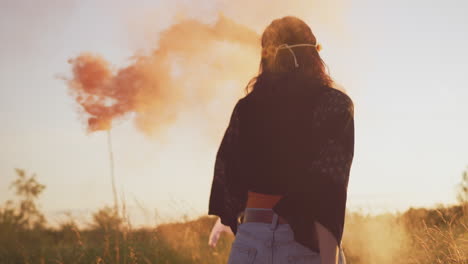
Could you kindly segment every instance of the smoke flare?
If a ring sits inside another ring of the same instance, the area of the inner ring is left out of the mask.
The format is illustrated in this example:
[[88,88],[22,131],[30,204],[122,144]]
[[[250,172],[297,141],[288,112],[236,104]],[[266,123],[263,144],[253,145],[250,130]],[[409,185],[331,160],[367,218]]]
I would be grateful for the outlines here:
[[72,67],[73,77],[68,80],[68,84],[77,102],[82,108],[87,120],[87,127],[89,132],[110,129],[114,120],[121,118],[131,113],[137,127],[148,135],[152,135],[162,130],[175,121],[182,110],[194,104],[202,104],[211,99],[222,81],[238,79],[241,71],[242,62],[238,60],[232,65],[236,50],[233,46],[240,46],[244,48],[255,49],[259,46],[257,33],[246,27],[236,23],[221,15],[214,24],[205,24],[193,19],[189,19],[173,25],[161,33],[157,48],[149,55],[135,57],[130,65],[114,70],[106,60],[97,54],[83,53],[77,57],[69,60]]

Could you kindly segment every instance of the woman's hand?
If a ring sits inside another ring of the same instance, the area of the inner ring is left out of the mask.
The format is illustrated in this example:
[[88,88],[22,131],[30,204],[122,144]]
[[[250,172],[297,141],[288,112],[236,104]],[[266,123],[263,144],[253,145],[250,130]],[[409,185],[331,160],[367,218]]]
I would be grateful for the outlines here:
[[212,248],[216,247],[217,241],[218,241],[221,234],[221,233],[225,232],[233,234],[231,228],[228,226],[223,225],[220,218],[219,217],[212,229],[209,237],[209,241],[208,243]]

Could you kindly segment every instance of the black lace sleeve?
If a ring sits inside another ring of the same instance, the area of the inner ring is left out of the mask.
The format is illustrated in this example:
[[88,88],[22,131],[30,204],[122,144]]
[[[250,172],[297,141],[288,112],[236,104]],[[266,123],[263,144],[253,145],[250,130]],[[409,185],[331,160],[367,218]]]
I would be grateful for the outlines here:
[[331,88],[322,97],[319,104],[315,110],[311,121],[316,132],[309,140],[316,140],[316,144],[311,144],[319,147],[317,154],[310,158],[310,162],[305,167],[304,177],[292,184],[292,188],[275,206],[273,210],[284,218],[291,224],[296,240],[304,245],[312,247],[312,237],[315,233],[314,221],[319,222],[333,234],[339,245],[341,241],[343,231],[349,174],[354,152],[354,132],[353,103],[347,95]]
[[237,232],[237,218],[240,212],[244,209],[247,195],[246,189],[242,187],[242,182],[239,178],[238,169],[239,171],[239,139],[240,127],[239,112],[241,101],[239,100],[233,110],[229,124],[226,130],[216,156],[214,171],[210,197],[208,215],[216,215],[220,217],[223,224],[231,227],[234,234]]

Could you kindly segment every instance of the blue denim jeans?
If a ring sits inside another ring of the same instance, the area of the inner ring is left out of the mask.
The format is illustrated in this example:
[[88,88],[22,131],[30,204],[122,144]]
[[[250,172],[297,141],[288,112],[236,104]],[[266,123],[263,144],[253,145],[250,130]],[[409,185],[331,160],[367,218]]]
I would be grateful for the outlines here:
[[[227,264],[317,264],[321,264],[320,254],[300,244],[294,240],[293,232],[289,224],[277,224],[277,218],[274,218],[272,223],[250,222],[242,223],[238,226],[238,230],[235,238],[232,244],[231,250]],[[345,264],[344,256],[340,246],[339,264]],[[248,208],[245,210],[270,210],[272,209]]]

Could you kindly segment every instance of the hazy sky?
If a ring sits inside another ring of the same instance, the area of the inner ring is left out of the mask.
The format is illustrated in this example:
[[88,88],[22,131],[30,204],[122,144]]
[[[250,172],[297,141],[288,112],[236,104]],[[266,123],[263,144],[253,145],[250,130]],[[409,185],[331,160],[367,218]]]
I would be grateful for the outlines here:
[[[78,109],[65,84],[56,76],[71,75],[68,60],[84,51],[100,54],[116,67],[124,66],[132,55],[151,50],[157,43],[158,33],[182,16],[194,17],[208,23],[214,21],[219,12],[259,32],[274,18],[286,15],[298,15],[309,24],[324,48],[322,54],[333,76],[348,92],[355,104],[356,147],[349,187],[349,207],[376,210],[392,210],[454,202],[455,187],[468,163],[468,30],[468,3],[464,1],[377,1],[365,0],[347,1],[333,0],[325,4],[318,1],[256,1],[253,6],[244,1],[207,0],[199,1],[123,1],[52,1],[1,0],[0,5],[0,143],[0,203],[12,197],[12,191],[7,188],[15,176],[14,167],[37,173],[39,181],[47,186],[41,201],[44,211],[51,212],[70,210],[93,210],[112,202],[106,133],[87,134]],[[191,215],[206,213],[216,151],[231,111],[249,76],[242,78],[222,87],[211,104],[214,123],[211,132],[197,124],[205,116],[198,116],[199,112],[184,113],[163,139],[149,138],[135,129],[130,119],[121,121],[112,129],[115,156],[118,193],[125,195],[128,206],[137,206],[137,202],[152,213],[155,207],[162,215],[187,213]],[[254,76],[258,58],[248,57],[246,67]],[[229,71],[229,60],[223,68]]]

